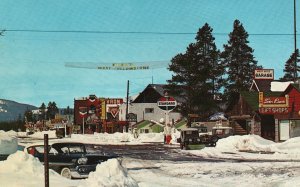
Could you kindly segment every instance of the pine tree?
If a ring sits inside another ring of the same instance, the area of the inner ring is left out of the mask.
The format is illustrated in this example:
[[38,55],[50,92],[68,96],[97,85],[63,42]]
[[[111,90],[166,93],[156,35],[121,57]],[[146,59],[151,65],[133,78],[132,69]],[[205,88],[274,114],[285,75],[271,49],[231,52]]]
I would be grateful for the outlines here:
[[280,79],[280,80],[285,81],[294,81],[295,79],[294,75],[295,69],[295,58],[297,58],[297,73],[299,76],[300,68],[298,64],[300,62],[300,58],[299,49],[296,50],[296,54],[295,56],[295,52],[291,55],[289,59],[285,62],[285,67],[284,71],[285,73],[283,77],[281,78]]
[[40,114],[40,115],[39,119],[41,120],[45,120],[46,118],[46,106],[43,102],[39,108]]
[[49,119],[53,119],[55,118],[55,114],[57,114],[59,110],[58,109],[55,102],[49,102],[48,105],[47,110],[46,114],[47,112],[47,118]]
[[196,38],[196,42],[189,44],[185,53],[178,54],[170,61],[172,62],[169,66],[169,70],[174,72],[171,80],[167,80],[169,84],[167,88],[172,95],[180,96],[185,99],[181,102],[180,111],[185,116],[190,113],[207,114],[217,108],[214,99],[215,94],[219,92],[221,79],[223,70],[219,62],[219,53],[214,42],[214,38],[212,35],[212,28],[206,23],[197,33]]
[[226,100],[230,100],[236,96],[240,91],[248,90],[251,84],[253,78],[254,70],[263,68],[261,66],[257,66],[257,62],[254,58],[253,54],[254,50],[248,45],[249,41],[248,40],[248,34],[239,20],[235,20],[233,26],[233,31],[229,35],[229,39],[228,44],[224,45],[224,50],[221,54],[222,63],[225,69],[228,76],[225,81],[225,88],[224,93]]

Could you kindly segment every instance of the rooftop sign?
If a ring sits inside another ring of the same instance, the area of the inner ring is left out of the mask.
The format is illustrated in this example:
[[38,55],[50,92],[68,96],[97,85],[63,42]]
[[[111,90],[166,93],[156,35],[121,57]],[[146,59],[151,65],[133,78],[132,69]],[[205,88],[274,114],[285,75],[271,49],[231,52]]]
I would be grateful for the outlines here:
[[274,80],[274,70],[272,69],[256,69],[254,73],[254,79],[259,79],[270,80]]

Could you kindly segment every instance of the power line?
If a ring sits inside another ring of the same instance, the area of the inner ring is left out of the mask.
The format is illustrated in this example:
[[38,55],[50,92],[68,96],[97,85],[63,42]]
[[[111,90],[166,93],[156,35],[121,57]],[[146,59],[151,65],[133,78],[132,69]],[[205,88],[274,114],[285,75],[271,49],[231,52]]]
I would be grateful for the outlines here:
[[[68,33],[87,34],[137,34],[156,35],[194,35],[198,33],[192,32],[160,32],[152,31],[154,32],[146,31],[102,31],[82,30],[50,30],[30,29],[8,29],[6,30],[2,30],[2,32],[21,32],[40,33]],[[292,36],[295,34],[291,33],[248,33],[248,35],[257,36]],[[215,35],[227,35],[230,33],[212,33]],[[298,34],[296,35],[300,35],[300,34]]]

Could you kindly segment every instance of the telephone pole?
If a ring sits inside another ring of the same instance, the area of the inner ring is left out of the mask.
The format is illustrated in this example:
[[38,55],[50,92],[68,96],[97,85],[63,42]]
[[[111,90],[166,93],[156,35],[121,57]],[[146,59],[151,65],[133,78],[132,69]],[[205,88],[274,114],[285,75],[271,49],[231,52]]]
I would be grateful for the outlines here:
[[294,0],[294,50],[295,58],[294,56],[295,63],[294,61],[295,65],[294,63],[295,67],[294,72],[294,81],[296,82],[298,77],[297,72],[297,55],[298,57],[297,52],[297,42],[296,35],[297,37],[296,31],[297,33],[296,26],[296,0]]
[[129,126],[128,122],[129,124],[128,119],[128,112],[129,98],[129,79],[127,82],[127,89],[126,104],[126,115],[125,113],[126,117],[125,115],[126,123],[126,132],[128,132],[128,126]]

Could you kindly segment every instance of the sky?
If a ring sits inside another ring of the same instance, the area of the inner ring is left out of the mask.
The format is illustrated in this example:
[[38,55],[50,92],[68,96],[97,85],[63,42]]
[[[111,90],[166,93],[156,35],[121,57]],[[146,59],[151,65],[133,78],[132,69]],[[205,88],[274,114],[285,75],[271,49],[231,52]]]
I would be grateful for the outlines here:
[[[140,62],[161,61],[169,62],[177,53],[184,53],[188,44],[195,42],[195,34],[206,22],[212,27],[218,49],[222,51],[228,40],[228,34],[233,30],[233,20],[239,19],[249,34],[249,44],[254,50],[254,55],[259,64],[266,68],[275,70],[275,80],[283,76],[284,63],[290,56],[294,49],[294,35],[254,35],[258,34],[293,34],[293,0],[253,0],[249,1],[235,0],[195,0],[191,1],[169,0],[147,0],[112,0],[108,1],[100,0],[41,0],[0,0],[0,30],[7,30],[0,38],[0,99],[8,99],[37,106],[54,100],[60,108],[74,105],[74,98],[84,97],[94,93],[97,97],[126,98],[127,80],[130,80],[129,95],[136,95],[140,92],[150,83],[163,84],[172,77],[172,73],[167,70],[167,63],[163,68],[134,71],[106,71],[94,69],[74,68],[66,67],[65,63],[87,63]],[[27,32],[19,30],[61,31],[96,31],[99,33],[49,32]],[[299,28],[300,15],[297,11],[297,28]],[[184,34],[156,34],[158,33],[186,33]],[[300,10],[300,2],[297,1],[297,10]]]

